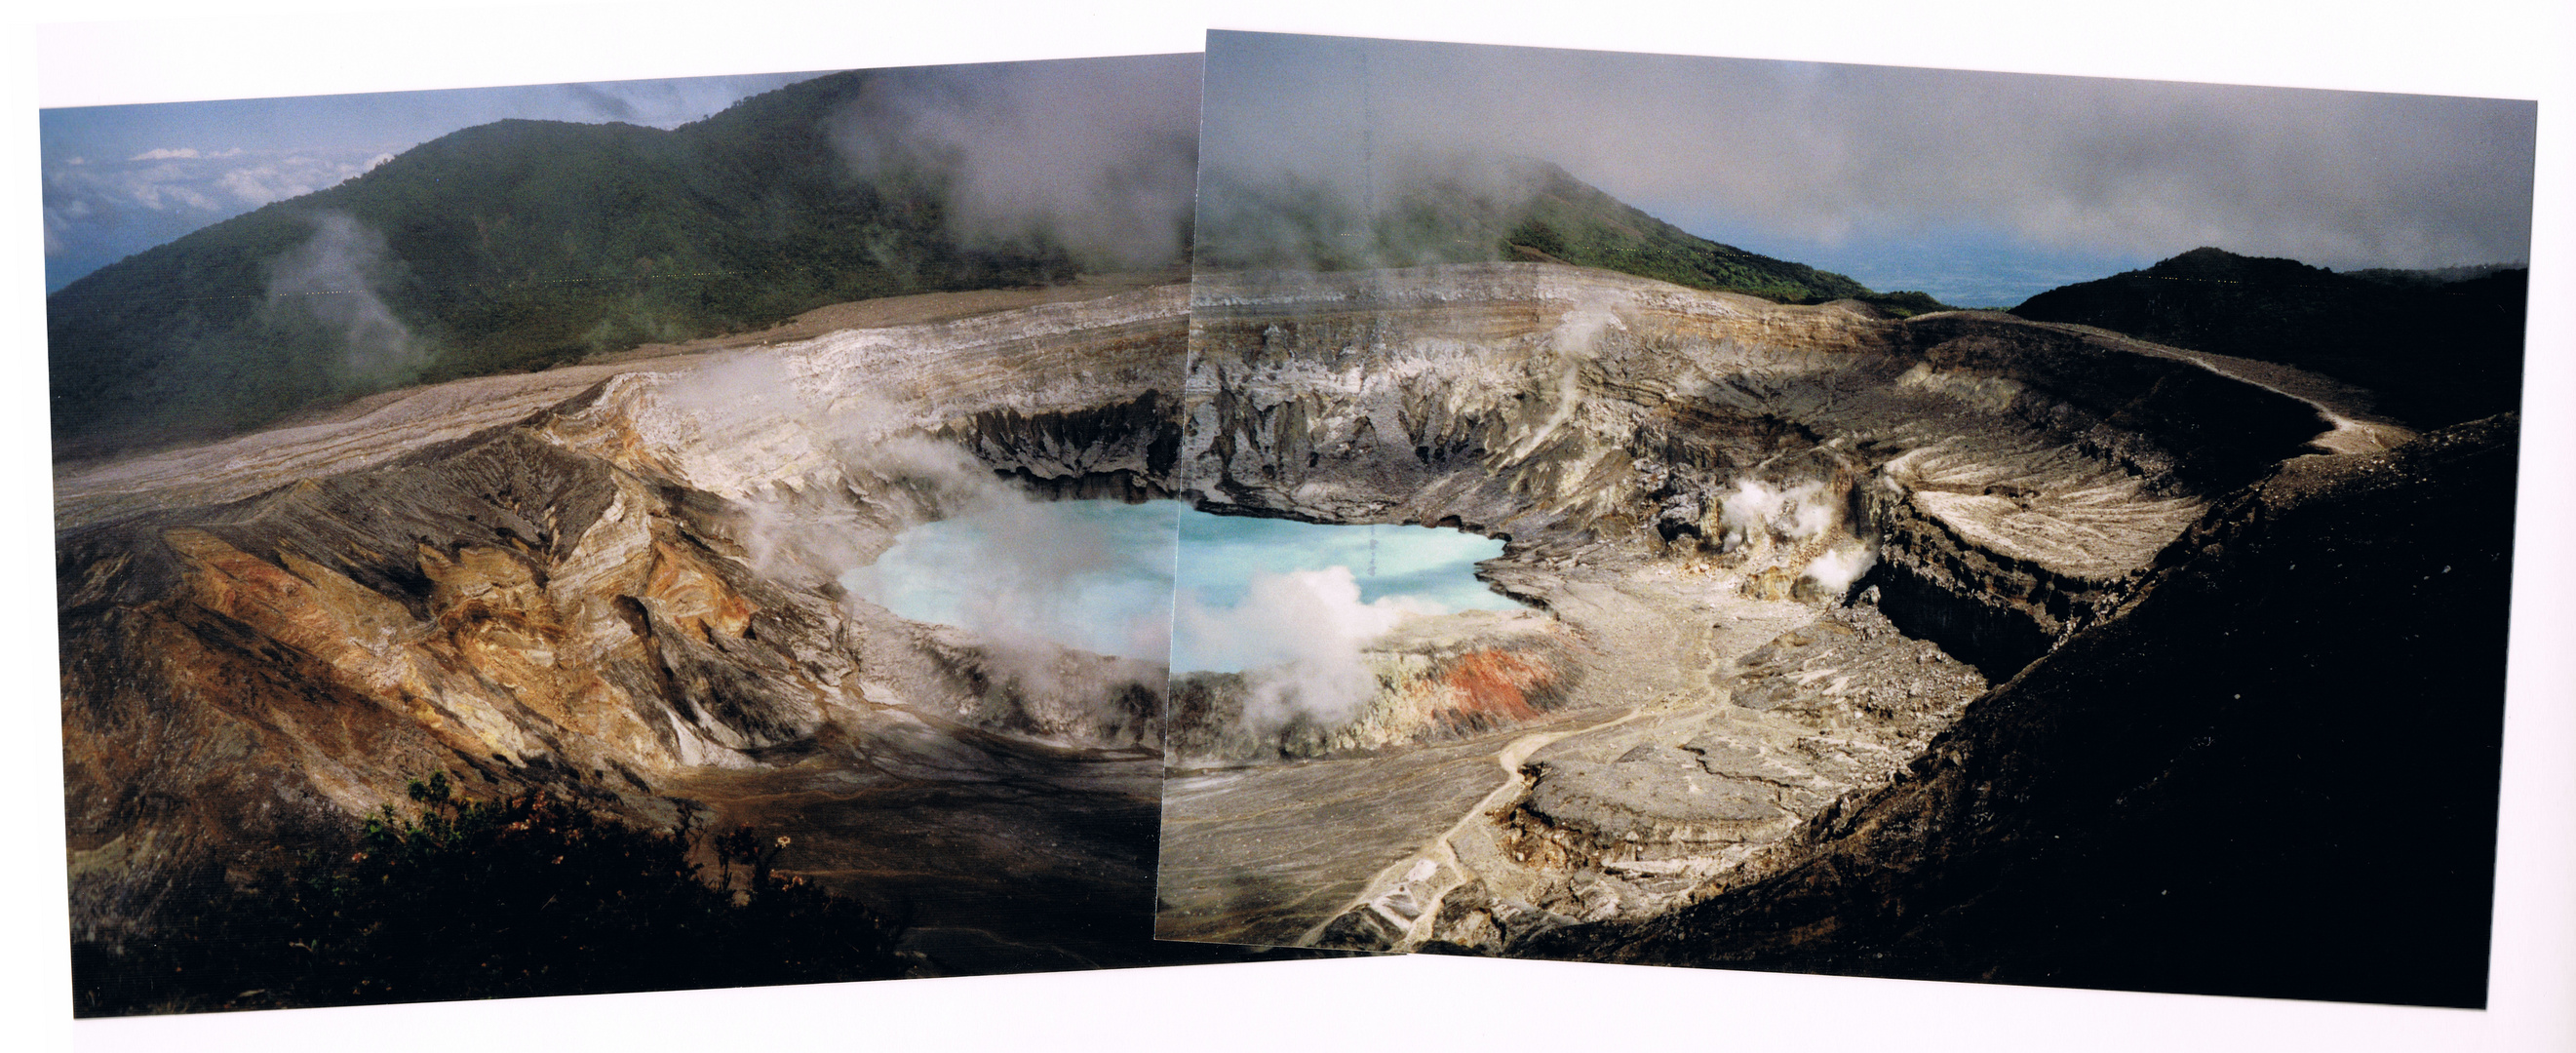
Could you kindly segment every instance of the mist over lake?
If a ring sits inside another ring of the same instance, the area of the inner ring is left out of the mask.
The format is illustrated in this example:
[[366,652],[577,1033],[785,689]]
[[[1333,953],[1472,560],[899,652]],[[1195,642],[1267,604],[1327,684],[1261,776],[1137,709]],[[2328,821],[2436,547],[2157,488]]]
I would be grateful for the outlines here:
[[[1503,542],[1448,529],[1395,526],[1341,526],[1203,513],[1178,502],[1065,501],[1040,504],[1026,511],[1040,520],[1004,530],[977,517],[954,518],[913,527],[873,564],[844,578],[845,587],[909,619],[963,626],[981,617],[1012,617],[1023,629],[1066,646],[1159,662],[1168,656],[1175,670],[1240,671],[1255,655],[1234,640],[1248,623],[1277,616],[1277,592],[1264,593],[1301,581],[1327,587],[1345,577],[1357,590],[1340,600],[1387,616],[1517,606],[1473,577],[1475,562],[1500,556]],[[1048,588],[1007,588],[994,568],[1034,560],[1064,562],[1068,553],[1080,554],[1062,573],[1039,575]],[[1173,622],[1175,594],[1201,617]]]

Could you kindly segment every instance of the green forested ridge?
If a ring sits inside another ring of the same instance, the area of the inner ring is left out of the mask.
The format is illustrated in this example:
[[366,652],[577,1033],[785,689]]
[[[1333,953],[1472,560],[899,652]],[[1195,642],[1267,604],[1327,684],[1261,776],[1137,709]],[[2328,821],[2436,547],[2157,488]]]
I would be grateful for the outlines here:
[[1215,177],[1202,195],[1197,259],[1209,266],[1230,268],[1304,267],[1327,270],[1500,260],[1557,262],[1629,273],[1696,288],[1746,293],[1778,301],[1812,303],[1844,298],[1865,300],[1900,316],[1945,308],[1923,293],[1877,294],[1847,276],[1746,251],[1687,233],[1613,197],[1552,164],[1531,164],[1498,185],[1437,176],[1388,190],[1390,204],[1364,220],[1364,211],[1318,183],[1294,179],[1254,182]]
[[[91,273],[48,298],[50,390],[57,459],[206,439],[261,426],[301,409],[413,383],[548,367],[598,352],[758,328],[829,303],[906,293],[1025,285],[1071,279],[1083,261],[1044,234],[1005,241],[964,235],[949,214],[949,178],[937,160],[855,171],[840,145],[900,137],[901,123],[880,100],[908,88],[866,70],[816,78],[752,98],[701,122],[673,129],[506,119],[427,142],[343,184],[224,221]],[[1365,224],[1333,193],[1292,183],[1225,193],[1201,221],[1232,225],[1200,239],[1199,252],[1218,266],[1316,265],[1327,269],[1488,260],[1552,260],[1792,302],[1860,298],[1900,315],[1941,308],[1922,294],[1876,295],[1850,278],[1697,238],[1614,199],[1552,165],[1537,165],[1501,193],[1426,182]]]
[[301,406],[414,382],[545,367],[603,350],[766,325],[824,304],[899,293],[1019,285],[1070,278],[1076,261],[1053,243],[998,244],[961,237],[946,220],[942,174],[915,169],[859,175],[835,151],[831,123],[869,119],[855,100],[873,75],[858,71],[803,82],[747,100],[716,116],[675,130],[510,119],[463,130],[421,145],[344,184],[218,223],[90,274],[48,297],[51,392],[57,457],[217,435],[263,424]]
[[1502,236],[1505,249],[1526,257],[1525,250],[1570,263],[1625,272],[1693,287],[1742,292],[1779,300],[1822,300],[1870,296],[1872,291],[1847,276],[1760,255],[1689,234],[1552,167],[1527,209]]
[[2298,366],[2369,390],[2378,398],[2377,410],[2419,427],[2439,427],[2519,408],[2529,270],[2479,267],[2424,271],[2373,270],[2339,273],[2286,259],[2249,257],[2203,247],[2138,270],[2040,293],[2012,311],[2025,318],[2098,326],[2168,345]]

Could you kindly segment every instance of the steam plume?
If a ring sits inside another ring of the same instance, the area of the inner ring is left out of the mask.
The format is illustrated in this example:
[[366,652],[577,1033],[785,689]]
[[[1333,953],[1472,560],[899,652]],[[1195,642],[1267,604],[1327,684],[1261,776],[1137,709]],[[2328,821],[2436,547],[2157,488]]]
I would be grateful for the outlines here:
[[1248,582],[1242,602],[1231,608],[1211,608],[1187,594],[1179,598],[1175,621],[1193,653],[1215,656],[1214,664],[1246,670],[1246,720],[1254,729],[1276,729],[1301,714],[1327,727],[1349,722],[1377,692],[1379,682],[1361,661],[1361,647],[1411,616],[1445,614],[1445,606],[1411,597],[1391,596],[1363,604],[1357,580],[1346,566],[1277,574],[1255,573]]
[[1822,483],[1812,481],[1793,485],[1777,486],[1755,479],[1739,480],[1736,489],[1720,501],[1722,545],[1728,551],[1747,544],[1758,545],[1773,540],[1794,543],[1818,537],[1833,524],[1834,513]]
[[1788,548],[1791,559],[1809,555],[1799,575],[1814,582],[1821,594],[1840,598],[1876,563],[1876,547],[1872,537],[1855,537],[1843,521],[1842,503],[1823,482],[1772,483],[1749,477],[1738,481],[1734,490],[1720,500],[1721,547],[1729,552],[1748,548],[1756,560]]
[[[819,380],[799,380],[775,355],[753,354],[710,365],[665,389],[664,402],[688,417],[703,438],[694,446],[716,452],[705,464],[688,466],[694,483],[741,494],[734,533],[757,569],[784,580],[835,580],[855,598],[882,598],[887,583],[877,564],[891,535],[915,524],[947,519],[973,539],[974,552],[946,569],[963,595],[959,621],[977,637],[989,667],[1033,697],[1058,698],[1067,686],[1058,681],[1066,646],[1117,653],[1161,665],[1169,653],[1169,622],[1161,610],[1129,617],[1104,633],[1089,602],[1103,585],[1148,583],[1168,595],[1169,549],[1157,560],[1136,558],[1134,539],[1110,533],[1120,526],[1047,508],[955,446],[925,437],[921,423],[891,404],[859,394],[827,393]],[[802,465],[803,476],[789,480],[726,479],[713,475],[741,462]],[[843,492],[859,495],[858,506],[839,498]]]
[[832,119],[831,138],[857,173],[874,180],[925,178],[944,189],[949,220],[969,243],[1057,244],[1087,265],[1146,270],[1178,261],[1186,250],[1197,168],[1198,55],[925,68],[882,73]]
[[339,340],[343,355],[342,366],[347,379],[370,383],[398,382],[409,378],[427,359],[427,348],[393,312],[376,291],[391,270],[383,237],[345,213],[323,212],[309,217],[315,229],[311,239],[275,260],[268,290],[270,304],[317,320]]

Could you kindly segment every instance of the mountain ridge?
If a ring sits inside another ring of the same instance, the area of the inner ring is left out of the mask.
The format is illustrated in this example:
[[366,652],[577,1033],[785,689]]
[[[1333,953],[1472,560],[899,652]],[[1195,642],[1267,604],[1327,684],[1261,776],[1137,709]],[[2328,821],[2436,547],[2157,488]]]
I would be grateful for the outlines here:
[[1220,169],[1204,172],[1196,259],[1215,270],[1345,270],[1506,261],[1557,263],[1626,273],[1702,290],[1749,294],[1777,302],[1808,304],[1859,299],[1898,317],[1950,308],[1920,292],[1879,293],[1845,275],[1763,255],[1697,236],[1618,199],[1550,161],[1525,159],[1497,164],[1489,172],[1463,165],[1413,178],[1385,190],[1386,201],[1371,207],[1321,182],[1295,176],[1256,181]]
[[2522,327],[2528,296],[2528,269],[2496,268],[2477,276],[2442,282],[2439,272],[2337,272],[2282,258],[2254,257],[2203,246],[2141,269],[2042,292],[2009,312],[2032,320],[2092,325],[2166,345],[2296,366],[2369,390],[2378,397],[2378,410],[2419,427],[2437,427],[2514,410],[2520,405]]
[[861,174],[839,154],[834,123],[894,120],[868,97],[881,72],[859,70],[791,84],[679,129],[512,119],[466,128],[424,143],[344,183],[225,220],[97,270],[47,297],[55,456],[202,439],[258,427],[302,407],[414,383],[544,368],[605,350],[759,327],[826,304],[901,293],[1038,284],[1066,280],[1081,268],[1061,246],[1042,239],[1000,244],[964,237],[948,215],[944,174],[912,166]]

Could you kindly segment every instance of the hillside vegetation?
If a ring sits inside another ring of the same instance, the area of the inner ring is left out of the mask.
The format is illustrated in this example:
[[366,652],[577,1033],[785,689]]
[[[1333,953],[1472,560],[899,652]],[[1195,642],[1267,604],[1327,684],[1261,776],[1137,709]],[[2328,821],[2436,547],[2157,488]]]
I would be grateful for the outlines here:
[[2136,271],[2043,292],[2012,310],[2026,319],[2093,325],[2169,345],[2298,366],[2372,391],[2379,411],[2419,427],[2439,427],[2519,408],[2528,269],[2458,268],[2435,271],[2360,271],[2342,274],[2285,259],[2248,257],[2202,247]]
[[1924,293],[1879,294],[1847,276],[1750,252],[1693,235],[1614,198],[1553,164],[1529,163],[1494,181],[1435,174],[1387,191],[1388,205],[1371,212],[1324,185],[1295,178],[1255,182],[1204,173],[1197,260],[1218,269],[1294,268],[1327,271],[1489,261],[1555,262],[1622,272],[1701,289],[1746,293],[1779,302],[1818,303],[1838,299],[1863,299],[1899,317],[1946,308]]
[[416,382],[541,368],[605,350],[759,327],[825,304],[901,293],[1008,286],[1066,280],[1078,267],[1068,252],[1039,236],[1011,243],[960,237],[946,216],[945,174],[916,167],[858,174],[834,146],[834,124],[872,119],[860,99],[874,74],[856,71],[803,82],[747,100],[707,120],[668,131],[629,125],[507,120],[466,129],[419,146],[344,184],[238,216],[96,271],[48,297],[51,397],[57,458],[209,437],[267,424],[298,408]]

